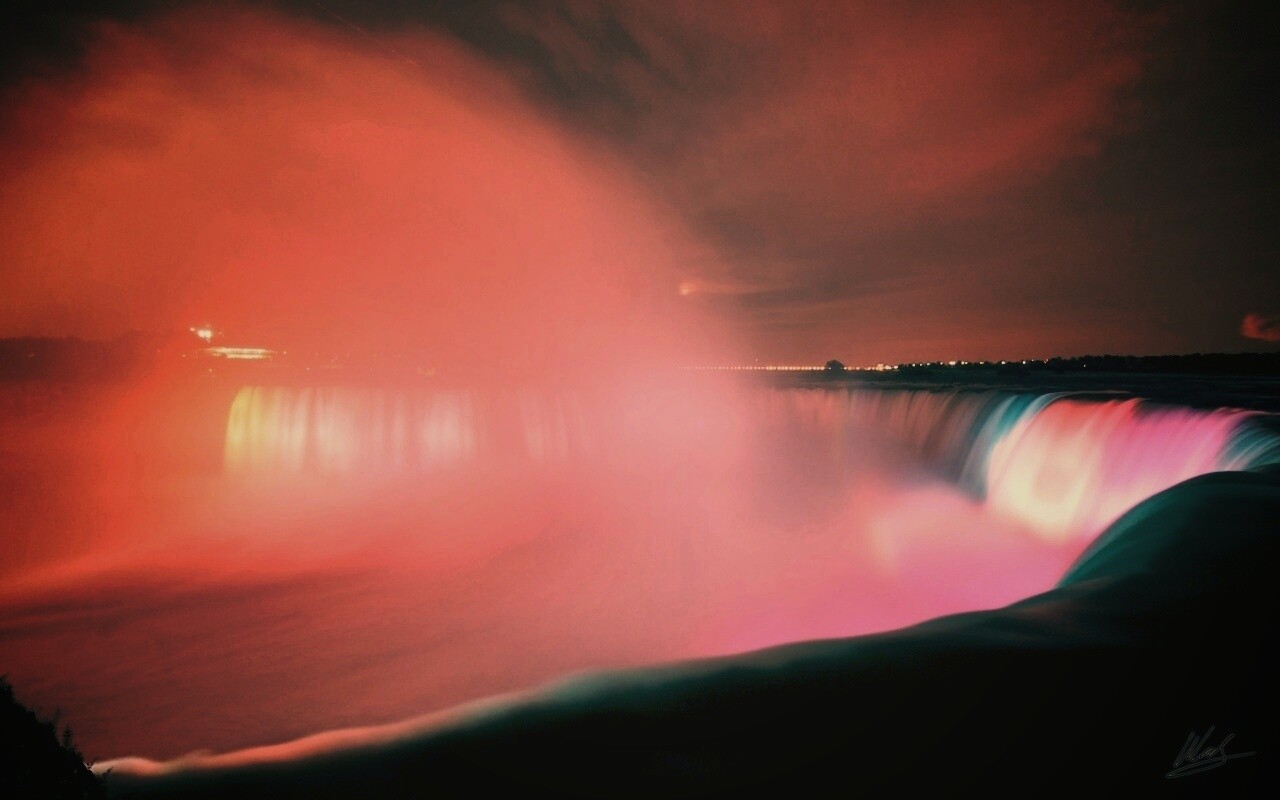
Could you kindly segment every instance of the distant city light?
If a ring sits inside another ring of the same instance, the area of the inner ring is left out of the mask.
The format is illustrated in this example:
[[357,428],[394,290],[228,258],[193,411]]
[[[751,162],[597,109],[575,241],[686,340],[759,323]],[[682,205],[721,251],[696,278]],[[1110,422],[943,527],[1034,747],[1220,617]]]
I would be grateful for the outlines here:
[[238,347],[210,347],[203,350],[208,356],[237,360],[267,360],[275,356],[275,351],[264,348]]
[[827,367],[823,365],[705,365],[684,367],[683,369],[694,370],[729,371],[827,371]]
[[[832,369],[824,365],[798,365],[780,364],[768,365],[754,364],[752,365],[708,365],[683,367],[682,369],[704,371],[754,371],[777,372],[828,372]],[[873,372],[895,371],[899,369],[898,365],[878,363],[874,366],[852,367],[843,367],[843,371],[854,372]]]
[[[1002,360],[980,361],[961,360],[957,359],[927,362],[905,362],[898,364],[877,363],[873,365],[841,367],[844,371],[855,373],[880,372],[891,372],[915,368],[978,367],[992,368],[1017,364],[1048,364],[1050,359],[1026,359],[1019,361]],[[756,363],[747,365],[698,365],[681,367],[688,370],[794,372],[813,371],[817,372],[832,371],[829,367],[822,365],[762,364]],[[1083,369],[1089,368],[1087,362],[1080,362],[1079,366]]]

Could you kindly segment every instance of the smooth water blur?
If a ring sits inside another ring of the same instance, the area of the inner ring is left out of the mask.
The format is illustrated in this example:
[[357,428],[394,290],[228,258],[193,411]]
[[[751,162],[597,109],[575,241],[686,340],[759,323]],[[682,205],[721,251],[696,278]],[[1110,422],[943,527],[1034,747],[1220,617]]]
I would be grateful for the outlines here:
[[1230,445],[1236,432],[1252,415],[1228,411],[1207,412],[1165,407],[1146,407],[1137,399],[1098,402],[1059,400],[1020,422],[992,448],[987,473],[987,505],[993,510],[1024,519],[1046,538],[1094,537],[1140,501],[1188,478],[1249,463],[1235,465]]
[[834,438],[872,427],[907,447],[939,474],[984,501],[990,511],[1020,521],[1048,540],[1091,539],[1119,516],[1149,496],[1189,478],[1214,471],[1247,469],[1280,461],[1280,436],[1272,415],[1233,409],[1204,410],[1149,403],[1136,398],[1107,400],[1067,394],[1013,394],[996,391],[871,390],[808,390],[781,391],[775,412],[818,421]]
[[732,652],[803,638],[844,636],[905,625],[939,614],[1004,604],[1050,587],[1094,534],[1134,503],[1190,475],[1278,460],[1277,438],[1254,415],[1049,395],[733,385],[694,377],[646,385],[607,381],[585,386],[442,387],[422,382],[376,385],[186,383],[142,392],[70,390],[30,384],[6,394],[5,441],[7,551],[0,577],[0,662],[24,697],[47,707],[62,706],[88,755],[171,757],[197,748],[230,749],[341,727],[385,722],[588,669]]

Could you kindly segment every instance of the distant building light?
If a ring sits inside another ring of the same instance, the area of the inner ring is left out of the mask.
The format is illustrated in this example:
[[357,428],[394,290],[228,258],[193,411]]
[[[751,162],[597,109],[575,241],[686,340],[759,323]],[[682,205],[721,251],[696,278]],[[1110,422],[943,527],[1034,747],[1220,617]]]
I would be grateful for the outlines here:
[[269,360],[275,355],[275,351],[263,348],[233,347],[209,347],[202,350],[205,354],[212,357],[236,360]]

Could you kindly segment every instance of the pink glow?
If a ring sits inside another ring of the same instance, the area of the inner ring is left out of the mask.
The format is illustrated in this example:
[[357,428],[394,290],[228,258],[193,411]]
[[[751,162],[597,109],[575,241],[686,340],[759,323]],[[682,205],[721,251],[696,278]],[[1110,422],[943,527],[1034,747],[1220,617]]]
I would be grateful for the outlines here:
[[1201,412],[1184,409],[1142,408],[1137,400],[1094,402],[1064,400],[1053,403],[1037,415],[1023,420],[992,452],[987,478],[989,506],[994,510],[1028,522],[1047,540],[1060,541],[1073,537],[1089,540],[1136,503],[1185,479],[1225,468],[1223,457],[1229,437],[1245,415],[1228,411]]

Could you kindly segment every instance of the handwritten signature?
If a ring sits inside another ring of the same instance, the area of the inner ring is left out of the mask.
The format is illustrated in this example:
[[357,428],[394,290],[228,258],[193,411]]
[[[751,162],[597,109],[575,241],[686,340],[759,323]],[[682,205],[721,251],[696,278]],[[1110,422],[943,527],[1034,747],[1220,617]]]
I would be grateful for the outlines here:
[[1173,765],[1173,769],[1166,774],[1166,778],[1175,778],[1200,773],[1220,767],[1229,760],[1255,755],[1254,752],[1227,754],[1225,749],[1235,736],[1234,732],[1228,735],[1215,747],[1206,745],[1217,726],[1210,726],[1203,736],[1198,737],[1194,731],[1190,733]]

